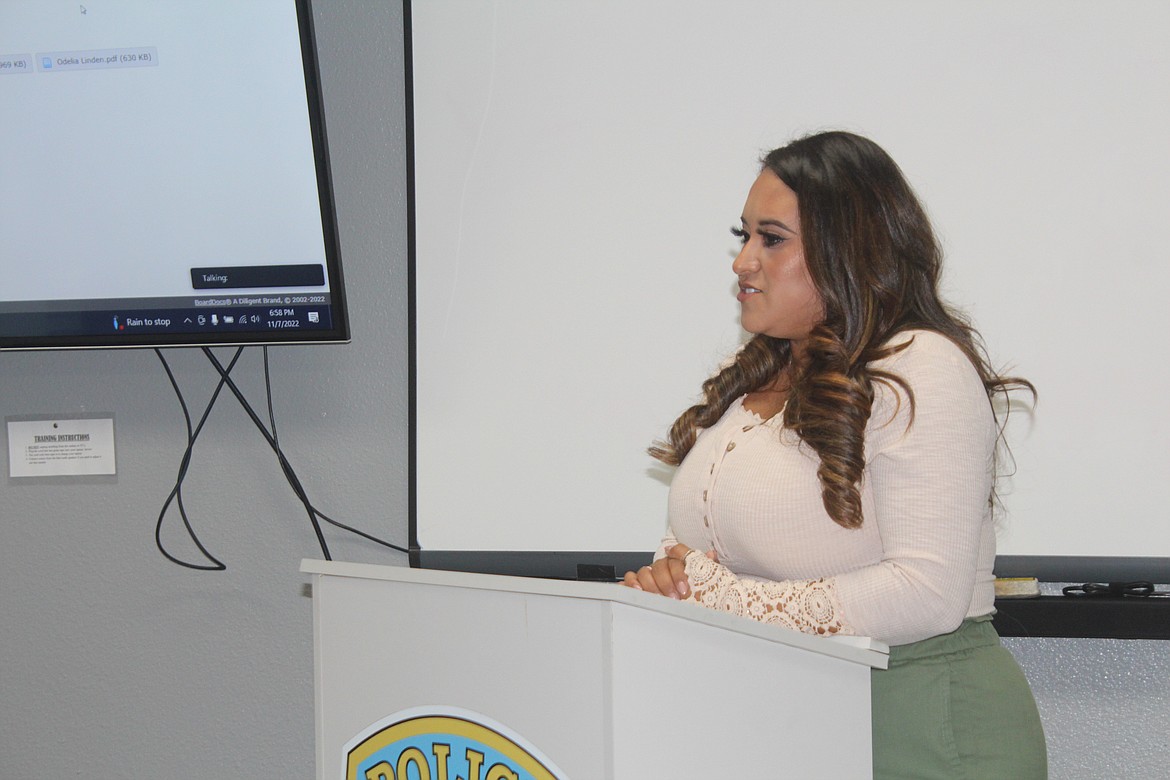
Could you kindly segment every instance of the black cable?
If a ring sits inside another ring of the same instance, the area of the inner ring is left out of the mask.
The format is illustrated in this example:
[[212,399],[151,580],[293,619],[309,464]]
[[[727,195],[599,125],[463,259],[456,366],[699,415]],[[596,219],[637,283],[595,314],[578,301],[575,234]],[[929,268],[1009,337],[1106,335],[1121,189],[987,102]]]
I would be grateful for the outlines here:
[[276,454],[282,470],[294,493],[304,508],[317,538],[324,560],[333,560],[315,511],[306,493],[276,441],[256,413],[209,347],[201,347],[202,351],[219,373],[221,377],[221,382],[225,384],[237,399]]
[[263,370],[265,382],[266,403],[267,405],[270,430],[273,442],[278,445],[279,440],[277,430],[274,412],[269,364],[268,345],[262,346],[263,364]]
[[[332,519],[313,506],[297,475],[279,445],[273,403],[267,345],[263,349],[263,359],[266,399],[270,428],[266,427],[230,376],[243,352],[243,347],[238,347],[226,369],[207,346],[202,350],[219,374],[220,378],[197,424],[193,426],[189,409],[174,374],[161,350],[156,347],[155,352],[162,364],[180,405],[187,431],[187,444],[182,457],[174,486],[164,502],[159,514],[155,530],[156,545],[162,555],[175,564],[188,568],[207,571],[226,571],[226,565],[208,551],[197,535],[187,513],[183,500],[183,484],[192,459],[193,447],[224,387],[228,387],[274,451],[287,481],[307,513],[325,560],[333,560],[317,517],[334,526],[381,545],[409,555],[407,549]],[[161,531],[166,513],[172,503],[176,504],[183,524],[190,538],[210,564],[199,564],[185,561],[169,553],[162,542]]]
[[289,484],[306,510],[319,541],[325,560],[332,560],[322,533],[318,518],[336,527],[396,551],[409,554],[407,549],[340,522],[324,514],[311,503],[292,466],[283,452],[276,436],[276,427],[272,402],[270,374],[267,358],[267,347],[264,347],[264,364],[266,395],[271,431],[265,426],[259,416],[228,374],[230,366],[226,371],[209,348],[204,346],[203,350],[208,359],[220,374],[223,381],[239,402],[274,452]]
[[1092,597],[1134,597],[1141,598],[1170,596],[1170,591],[1156,591],[1153,583],[1146,581],[1132,581],[1134,582],[1089,583],[1067,586],[1062,589],[1063,595],[1077,598]]
[[[299,480],[279,445],[272,398],[271,381],[268,358],[268,348],[266,344],[263,348],[266,400],[271,431],[270,445],[274,450],[292,485],[293,481],[299,486]],[[333,519],[326,515],[310,503],[307,504],[308,509],[327,523],[378,544],[409,555],[408,549],[382,539]],[[249,404],[240,393],[236,393],[237,398],[248,410]],[[251,414],[254,423],[265,433],[256,416]],[[304,501],[308,502],[307,493]]]
[[[164,557],[176,564],[188,568],[207,571],[223,571],[227,566],[208,551],[199,538],[190,521],[183,501],[182,488],[190,463],[195,442],[205,423],[225,383],[221,377],[197,425],[193,427],[189,410],[177,381],[161,349],[154,350],[162,364],[180,405],[184,419],[187,433],[187,444],[180,462],[175,484],[165,500],[158,516],[155,531],[156,546]],[[181,560],[168,552],[161,538],[161,529],[167,511],[172,502],[176,503],[180,517],[190,538],[202,554],[211,564],[197,564]],[[228,373],[234,368],[243,351],[242,346],[237,351],[227,369]]]

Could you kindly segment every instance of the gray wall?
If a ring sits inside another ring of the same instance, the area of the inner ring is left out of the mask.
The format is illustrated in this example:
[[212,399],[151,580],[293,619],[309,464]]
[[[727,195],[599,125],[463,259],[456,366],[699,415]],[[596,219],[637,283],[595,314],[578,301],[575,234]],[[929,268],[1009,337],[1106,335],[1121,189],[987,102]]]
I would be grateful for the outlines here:
[[[229,565],[226,573],[191,573],[164,560],[153,547],[154,522],[175,475],[185,436],[179,410],[153,352],[0,354],[0,415],[112,412],[116,415],[119,472],[116,485],[0,485],[0,777],[170,778],[310,777],[313,770],[311,607],[298,560],[318,555],[315,540],[265,445],[231,398],[222,399],[200,439],[186,487],[187,504],[204,542]],[[406,545],[406,268],[401,15],[397,1],[318,0],[318,30],[343,252],[354,325],[353,344],[343,347],[285,347],[271,351],[276,411],[282,443],[313,500],[328,514]],[[1170,643],[1087,640],[1011,640],[1009,644],[1034,682],[1048,730],[1055,778],[1162,777],[1170,760]],[[216,382],[210,365],[195,351],[171,350],[169,354],[192,408],[200,408]],[[327,530],[336,559],[403,564],[405,557]],[[237,368],[238,381],[258,405],[264,398],[259,353],[254,349]],[[172,513],[166,521],[173,549],[189,554]]]
[[[314,765],[311,606],[299,560],[320,555],[314,536],[263,440],[231,396],[222,397],[198,442],[185,492],[188,509],[204,543],[228,564],[226,573],[189,572],[165,560],[154,548],[154,522],[175,477],[186,436],[180,410],[157,358],[151,351],[0,354],[0,415],[112,412],[116,415],[118,473],[116,485],[52,486],[0,484],[0,777],[163,778],[311,777]],[[283,446],[311,497],[326,514],[406,546],[407,420],[405,178],[401,13],[398,3],[320,1],[317,18],[343,259],[354,327],[352,345],[285,347],[270,350],[276,416]],[[198,350],[169,350],[191,409],[201,409],[215,384],[215,374]],[[336,559],[405,564],[405,556],[327,530]],[[254,348],[241,359],[236,378],[258,407],[263,408],[261,354]],[[173,549],[197,560],[172,511],[166,523]]]

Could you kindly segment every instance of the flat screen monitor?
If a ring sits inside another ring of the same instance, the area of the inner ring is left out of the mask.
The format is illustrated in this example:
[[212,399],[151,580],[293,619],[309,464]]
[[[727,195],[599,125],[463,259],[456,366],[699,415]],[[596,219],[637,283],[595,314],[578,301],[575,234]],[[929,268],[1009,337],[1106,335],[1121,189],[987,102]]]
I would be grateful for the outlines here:
[[348,329],[309,0],[200,0],[0,0],[0,349],[27,349],[347,341]]

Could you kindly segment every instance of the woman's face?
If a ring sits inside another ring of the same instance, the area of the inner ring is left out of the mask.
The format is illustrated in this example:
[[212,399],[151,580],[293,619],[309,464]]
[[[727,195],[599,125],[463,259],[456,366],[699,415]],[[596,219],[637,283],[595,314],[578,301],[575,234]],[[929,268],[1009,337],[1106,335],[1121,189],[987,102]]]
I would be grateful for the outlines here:
[[823,305],[806,266],[801,238],[798,201],[795,193],[774,173],[765,168],[750,189],[741,220],[741,227],[732,231],[744,244],[731,267],[739,279],[739,295],[742,327],[748,332],[792,340],[793,353],[799,355],[812,328],[823,319]]

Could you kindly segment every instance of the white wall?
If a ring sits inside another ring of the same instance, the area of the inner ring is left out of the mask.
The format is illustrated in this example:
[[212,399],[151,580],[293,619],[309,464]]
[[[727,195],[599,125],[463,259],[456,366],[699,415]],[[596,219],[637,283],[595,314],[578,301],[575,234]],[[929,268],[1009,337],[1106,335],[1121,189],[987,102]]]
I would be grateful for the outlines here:
[[[1013,414],[1007,433],[1019,472],[1002,493],[1007,509],[999,536],[1000,555],[1162,557],[1129,579],[1156,579],[1170,560],[1170,523],[1156,522],[1170,502],[1170,416],[1163,398],[1170,365],[1151,356],[1164,354],[1170,314],[1162,299],[1170,278],[1170,252],[1160,234],[1170,206],[1170,103],[1164,98],[1170,78],[1170,3],[1136,0],[1109,8],[1087,0],[986,0],[976,3],[924,3],[913,0],[724,0],[718,3],[603,0],[584,2],[418,0],[413,17],[416,149],[418,394],[418,539],[425,550],[635,550],[662,536],[666,485],[645,449],[697,395],[700,384],[741,338],[730,263],[738,245],[731,235],[762,151],[819,128],[844,128],[871,136],[891,153],[924,201],[945,248],[944,295],[973,316],[995,363],[1034,381],[1041,398],[1035,415]],[[1123,579],[1098,571],[1044,576]],[[449,490],[452,473],[466,489]]]
[[[118,416],[119,476],[116,485],[80,487],[0,486],[0,778],[65,777],[189,780],[311,776],[313,766],[311,608],[298,567],[300,557],[317,555],[314,540],[262,442],[230,400],[218,407],[197,447],[186,498],[207,544],[228,561],[227,573],[186,572],[163,560],[153,548],[153,521],[173,480],[183,442],[182,422],[160,367],[150,352],[0,355],[0,414],[112,411]],[[354,343],[347,347],[282,348],[273,352],[277,412],[283,441],[311,496],[329,513],[406,543],[405,205],[400,12],[395,2],[319,0],[318,29],[344,257],[355,324]],[[1160,778],[1170,757],[1170,643],[1087,640],[1011,640],[1036,687],[1054,751],[1053,779]],[[195,353],[171,352],[196,406],[215,383],[209,368]],[[366,543],[345,543],[333,532],[335,558],[373,562],[403,562]],[[239,368],[246,393],[261,397],[257,354]]]

